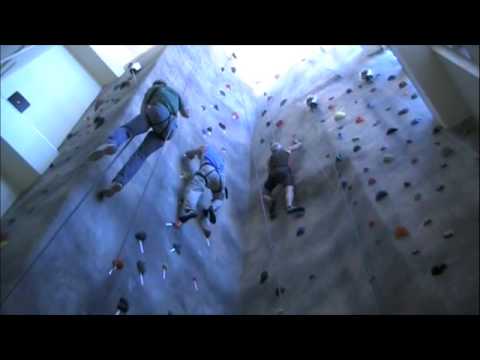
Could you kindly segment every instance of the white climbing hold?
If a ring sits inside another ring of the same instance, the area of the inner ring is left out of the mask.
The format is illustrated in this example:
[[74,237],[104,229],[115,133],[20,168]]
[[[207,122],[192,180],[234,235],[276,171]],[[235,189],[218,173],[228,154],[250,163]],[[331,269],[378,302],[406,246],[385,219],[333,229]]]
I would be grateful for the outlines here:
[[195,277],[191,280],[193,280],[193,285],[195,290],[197,291],[199,290],[197,280]]
[[166,278],[167,267],[166,265],[162,265],[162,277],[164,281]]
[[345,118],[346,117],[346,113],[341,111],[337,111],[335,114],[335,120],[338,121]]

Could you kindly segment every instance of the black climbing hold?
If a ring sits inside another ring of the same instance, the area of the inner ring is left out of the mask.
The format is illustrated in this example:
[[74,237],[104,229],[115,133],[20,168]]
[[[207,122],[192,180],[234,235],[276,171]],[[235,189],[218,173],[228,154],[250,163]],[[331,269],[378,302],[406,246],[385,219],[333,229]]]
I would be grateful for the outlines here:
[[411,97],[412,100],[416,99],[417,97],[418,99],[418,95],[416,94],[412,94]]
[[374,105],[369,102],[367,104],[367,108],[372,109],[374,108]]
[[353,102],[356,104],[358,104],[358,101],[356,100]]
[[224,67],[221,67],[221,71],[223,72],[225,70]]
[[434,143],[436,146],[440,146],[442,144],[439,142],[435,142]]
[[205,111],[206,109],[207,108],[203,105],[201,105],[202,110]]
[[326,158],[330,158],[330,154],[326,154],[325,156]]
[[409,188],[411,185],[411,183],[409,182],[404,182],[404,186],[405,188]]
[[375,127],[379,125],[380,123],[381,122],[377,120],[373,125],[373,127]]
[[352,190],[352,185],[350,185],[346,188],[350,191]]
[[7,221],[7,225],[9,225],[9,226],[14,224],[16,220],[15,218],[12,218]]
[[334,99],[334,96],[333,96],[329,98],[328,101],[330,101]]
[[404,108],[398,112],[398,115],[401,116],[406,114],[410,111],[409,110],[408,108]]
[[260,143],[263,144],[265,140],[262,138],[261,140],[260,138]]
[[406,142],[407,144],[411,144],[414,142],[410,139],[407,139]]
[[376,179],[372,177],[368,179],[368,185],[371,186],[375,184],[376,183]]
[[441,132],[443,128],[440,126],[435,126],[432,132],[433,134],[434,135],[435,135]]
[[337,126],[337,130],[342,130],[343,129],[343,125],[338,127]]
[[296,236],[299,237],[297,236],[302,236],[305,232],[305,228],[303,227],[299,227],[297,230]]
[[443,234],[443,236],[446,240],[447,239],[448,239],[454,236],[454,232],[451,230],[447,231]]
[[396,79],[396,76],[394,75],[390,75],[387,79],[388,81],[392,81]]
[[218,124],[220,128],[223,128],[221,129],[226,130],[226,127],[223,123],[219,122]]
[[383,191],[379,191],[376,195],[376,200],[377,202],[382,200],[383,199],[388,196],[388,192],[381,190]]
[[415,119],[411,121],[411,125],[414,126],[418,124],[419,124],[419,119]]
[[385,110],[386,112],[387,110],[387,112],[391,110],[391,107],[387,107]]
[[356,142],[360,140],[360,138],[356,137],[354,138],[352,138],[352,142]]
[[398,129],[396,128],[389,128],[386,133],[386,135],[390,135],[398,131]]
[[278,298],[280,295],[280,290],[278,287],[275,289],[275,293]]
[[375,276],[371,276],[369,280],[370,284],[371,283],[377,278]]
[[401,81],[398,85],[400,89],[401,89],[407,86],[407,83],[405,81]]
[[412,252],[412,255],[416,255],[420,254],[420,251],[418,250],[416,250]]
[[323,123],[327,120],[323,119],[319,121],[321,122],[319,123]]
[[448,164],[447,163],[443,163],[441,166],[442,170],[443,169],[448,167]]
[[418,162],[418,158],[413,158],[411,161],[412,164],[416,164]]
[[336,162],[341,162],[343,160],[343,156],[340,154],[336,156]]
[[67,139],[71,139],[72,137],[76,135],[76,133],[71,133],[67,135]]
[[225,96],[226,95],[224,91],[222,90],[219,91],[222,96]]
[[381,150],[382,152],[386,150],[386,148],[387,147],[383,146],[380,148],[380,152]]
[[215,104],[214,107],[215,110],[219,111],[219,109],[218,105]]
[[287,99],[283,99],[280,104],[280,106],[283,106],[287,101]]
[[232,53],[233,58],[237,59],[235,58],[237,58],[235,53]]
[[313,280],[317,277],[313,274],[309,275],[309,280]]
[[207,130],[210,134],[213,130],[212,127],[208,127]]
[[361,89],[362,87],[361,83],[359,86],[358,84],[358,88]]
[[202,129],[202,133],[205,135],[207,135],[207,131],[204,129]]
[[354,206],[355,206],[359,203],[357,201],[353,201],[352,204]]
[[448,157],[454,153],[454,150],[451,148],[447,146],[442,149],[442,156],[446,158],[447,157]]
[[262,117],[264,117],[267,112],[267,110],[263,110],[261,114]]
[[416,195],[415,193],[414,200],[416,201],[420,201],[422,197],[423,196],[419,193],[417,193]]
[[371,89],[370,92],[372,92],[372,93],[376,91],[377,89],[375,87]]
[[445,264],[441,264],[432,267],[431,272],[432,276],[436,276],[440,275],[446,270],[448,266]]
[[181,244],[173,244],[173,248],[175,252],[179,255],[181,254]]
[[431,224],[432,222],[432,220],[430,219],[426,219],[423,224],[425,226],[427,226]]
[[271,123],[272,122],[266,122],[266,126],[269,127]]
[[341,182],[342,189],[346,189],[348,185],[347,180],[346,182],[345,180]]
[[349,88],[346,90],[347,95],[348,94],[352,93],[353,90]]
[[436,190],[438,192],[442,192],[444,190],[445,186],[443,185],[441,185],[437,187]]
[[49,169],[55,168],[54,167],[54,163],[51,163],[49,167]]
[[235,67],[231,67],[232,74],[233,73],[237,72],[236,71],[236,68]]
[[364,173],[368,173],[369,172],[369,168],[367,167],[363,169],[363,171]]
[[264,284],[267,281],[269,274],[267,271],[263,271],[261,274],[260,280],[260,284]]
[[135,235],[135,238],[140,241],[144,241],[146,238],[146,233],[143,231],[139,232],[138,231]]
[[361,146],[360,145],[356,145],[353,149],[354,152],[357,152],[361,150]]
[[100,127],[104,124],[105,120],[103,117],[102,117],[97,117],[94,119],[95,129],[101,128]]
[[145,262],[144,262],[140,260],[138,260],[137,263],[137,269],[139,273],[144,274],[146,270],[145,266]]
[[284,289],[286,288],[281,287],[280,289],[280,293],[283,294],[284,294],[286,290]]

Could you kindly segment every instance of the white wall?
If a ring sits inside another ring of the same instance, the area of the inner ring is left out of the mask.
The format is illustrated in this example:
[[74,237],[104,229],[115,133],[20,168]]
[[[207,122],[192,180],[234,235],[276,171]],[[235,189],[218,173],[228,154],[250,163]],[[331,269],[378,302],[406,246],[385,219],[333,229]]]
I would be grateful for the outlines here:
[[109,84],[118,78],[112,70],[92,48],[91,46],[87,45],[69,45],[65,47],[76,59],[96,80],[100,85],[105,85]]
[[[2,155],[2,183],[9,184],[2,196],[7,200],[11,198],[11,193],[14,192],[16,197],[28,187],[37,176],[45,171],[58,154],[57,149],[101,90],[100,86],[96,81],[63,46],[49,46],[46,50],[27,63],[10,71],[1,78],[1,92],[0,101],[1,113],[0,124],[2,143],[2,150],[7,149],[8,156]],[[15,91],[19,91],[29,102],[31,106],[22,113],[18,112],[7,100]]]

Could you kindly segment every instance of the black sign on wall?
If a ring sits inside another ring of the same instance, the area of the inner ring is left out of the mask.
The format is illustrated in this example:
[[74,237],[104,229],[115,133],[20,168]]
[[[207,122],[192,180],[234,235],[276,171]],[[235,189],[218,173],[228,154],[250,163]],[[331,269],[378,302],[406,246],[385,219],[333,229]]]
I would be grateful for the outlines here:
[[21,113],[23,113],[30,105],[30,104],[25,98],[24,96],[17,91],[11,95],[8,99],[9,102]]

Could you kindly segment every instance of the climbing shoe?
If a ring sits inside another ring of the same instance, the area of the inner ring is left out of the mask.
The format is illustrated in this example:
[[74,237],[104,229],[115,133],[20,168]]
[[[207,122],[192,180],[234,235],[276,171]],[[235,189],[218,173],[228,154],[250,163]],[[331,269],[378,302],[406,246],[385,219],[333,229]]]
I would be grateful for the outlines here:
[[117,182],[113,182],[110,188],[107,189],[102,191],[102,196],[111,197],[117,193],[118,192],[122,190],[123,186],[121,183]]
[[192,211],[193,212],[190,212],[190,213],[179,217],[179,220],[183,223],[184,223],[193,218],[195,218],[197,217],[197,213]]
[[204,234],[207,239],[209,239],[211,234],[211,231],[207,229],[202,229]]
[[112,155],[117,151],[117,147],[115,145],[106,143],[108,144],[106,144],[100,145],[94,152],[90,154],[89,159],[91,161],[96,161],[102,158],[103,156],[108,155]]
[[303,207],[298,207],[292,206],[288,208],[287,211],[288,214],[300,214],[305,212],[305,208]]
[[216,215],[214,210],[212,206],[210,206],[208,210],[209,218],[210,222],[213,224],[217,223],[216,222]]

